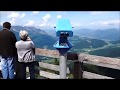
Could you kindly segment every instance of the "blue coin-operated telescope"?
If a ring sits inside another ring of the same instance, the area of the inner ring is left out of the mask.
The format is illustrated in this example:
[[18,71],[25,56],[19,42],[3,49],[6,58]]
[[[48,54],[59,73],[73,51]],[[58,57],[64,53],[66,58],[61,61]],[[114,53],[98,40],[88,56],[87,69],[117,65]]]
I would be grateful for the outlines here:
[[53,46],[59,51],[60,57],[59,56],[60,62],[59,60],[60,68],[60,78],[65,79],[66,79],[67,68],[66,65],[66,56],[65,55],[68,50],[72,48],[72,46],[70,42],[68,41],[68,37],[72,37],[73,35],[72,27],[70,23],[69,19],[58,19],[57,23],[56,24],[56,28],[55,26],[56,30],[56,36],[60,38],[59,39]]
[[55,26],[56,30],[56,36],[60,38],[59,39],[53,46],[61,53],[59,54],[65,54],[68,50],[72,48],[72,46],[68,40],[67,37],[72,37],[73,35],[72,27],[70,23],[69,19],[58,19],[57,23],[56,24],[56,28]]

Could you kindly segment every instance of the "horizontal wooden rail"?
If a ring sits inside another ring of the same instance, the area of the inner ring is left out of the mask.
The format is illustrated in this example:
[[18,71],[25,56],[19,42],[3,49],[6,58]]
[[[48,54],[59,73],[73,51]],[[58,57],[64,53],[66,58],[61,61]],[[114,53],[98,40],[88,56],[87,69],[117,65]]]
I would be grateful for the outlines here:
[[[60,79],[60,75],[52,73],[46,71],[40,70],[39,69],[42,67],[43,68],[55,71],[58,71],[59,73],[60,67],[59,65],[55,65],[42,62],[39,62],[39,67],[37,67],[37,70],[39,70],[39,71],[39,75],[46,78],[53,79]],[[67,74],[71,73],[70,72],[69,68],[67,66]],[[28,73],[29,70],[27,66],[26,70]],[[67,78],[68,78],[68,77],[67,76]]]
[[101,75],[89,72],[85,71],[83,73],[83,78],[88,79],[114,79],[114,78]]
[[79,58],[78,56],[80,62],[81,62],[94,65],[104,67],[115,69],[116,69],[120,70],[120,59],[114,58],[105,57],[101,56],[90,55],[86,54],[79,54]]
[[[92,64],[98,66],[106,67],[109,68],[116,69],[120,70],[120,59],[107,57],[99,56],[85,54],[81,53],[82,54],[77,54],[78,56],[78,60],[81,62]],[[44,49],[36,48],[36,55],[39,55],[48,57],[59,58],[59,52],[56,50],[50,50]],[[66,56],[71,56],[69,54]]]
[[60,75],[59,75],[52,73],[40,70],[39,75],[40,73],[40,76],[51,79],[60,79]]
[[[60,75],[59,75],[45,71],[41,70],[39,70],[39,75],[45,78],[52,79],[59,79],[60,77]],[[28,66],[26,69],[27,72],[29,72]],[[30,78],[28,77],[27,77],[28,79]]]
[[[39,62],[39,66],[43,68],[44,68],[56,71],[60,71],[60,66],[59,65],[55,65],[42,62]],[[67,68],[67,72],[69,75],[70,72],[68,66]]]
[[[119,68],[120,66],[120,59],[107,57],[92,55],[87,54],[79,53],[81,54],[76,54],[78,55],[78,59],[80,62],[83,61],[94,63],[97,63],[97,65],[100,64],[103,66],[105,65],[103,64],[108,65],[106,64],[110,65],[116,65],[114,66],[113,67],[113,68],[118,66]],[[59,52],[56,50],[52,50],[44,49],[36,48],[36,55],[39,55],[48,57],[59,58]],[[69,52],[67,56],[71,56],[69,54]],[[112,68],[111,66],[109,67]]]
[[98,66],[108,68],[120,70],[120,66],[116,65],[113,65],[101,63],[95,62],[85,61],[82,63],[87,64]]
[[44,56],[48,57],[59,58],[59,52],[57,50],[53,50],[45,49],[36,48],[35,52],[36,54],[37,55]]

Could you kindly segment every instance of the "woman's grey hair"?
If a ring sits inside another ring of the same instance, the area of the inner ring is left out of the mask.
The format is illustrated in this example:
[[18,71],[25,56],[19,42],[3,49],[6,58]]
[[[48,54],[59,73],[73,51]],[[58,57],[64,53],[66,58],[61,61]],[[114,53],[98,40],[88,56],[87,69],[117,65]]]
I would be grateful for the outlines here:
[[21,30],[19,33],[20,38],[24,40],[27,39],[28,35],[28,32],[25,30]]

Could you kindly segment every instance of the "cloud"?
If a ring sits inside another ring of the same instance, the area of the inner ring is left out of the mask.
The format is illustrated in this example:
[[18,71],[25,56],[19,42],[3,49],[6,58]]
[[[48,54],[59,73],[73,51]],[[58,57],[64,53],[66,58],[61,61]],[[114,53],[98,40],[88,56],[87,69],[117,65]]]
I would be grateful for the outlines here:
[[38,14],[40,12],[38,11],[33,11],[33,14]]
[[91,14],[89,15],[97,15],[109,13],[106,11],[93,11],[89,13]]
[[20,14],[17,12],[11,12],[10,15],[7,16],[7,18],[16,18],[20,17]]
[[92,25],[107,26],[110,25],[119,25],[120,24],[120,20],[107,20],[105,21],[100,21],[89,23]]
[[41,23],[40,22],[39,27],[49,27],[51,25],[48,21],[51,19],[51,15],[50,14],[46,14],[46,15],[42,17],[43,22],[42,20]]
[[10,11],[12,12],[5,12],[7,13],[3,12],[2,15],[2,16],[6,14],[6,18],[7,16],[6,21],[8,21],[13,25],[18,25],[19,23],[19,26],[21,21],[22,23],[21,19],[25,17],[25,15],[27,14],[14,11]]
[[1,27],[3,23],[1,21],[0,25]]
[[74,27],[79,27],[83,25],[80,23],[72,23],[71,25]]
[[39,24],[39,27],[51,27],[51,24],[48,22],[43,22]]
[[56,26],[56,24],[51,24],[50,27],[52,27]]
[[27,26],[33,26],[34,25],[34,21],[30,20],[30,22],[29,20],[27,24],[24,25]]
[[10,25],[15,25],[16,24],[16,20],[17,19],[13,18],[10,20],[8,21],[12,24]]
[[12,18],[21,18],[25,17],[25,13],[20,14],[19,12],[9,12],[5,14],[8,14],[7,18],[11,19]]
[[57,19],[58,19],[63,17],[61,15],[57,15]]
[[22,13],[20,17],[21,18],[25,17],[25,13]]
[[15,15],[15,11],[0,11],[1,16],[8,18],[10,18]]
[[40,27],[44,27],[48,24],[44,22],[45,23],[42,23],[38,26]]
[[50,14],[46,14],[42,19],[45,21],[43,22],[47,22],[51,17],[51,15]]
[[[4,12],[6,11],[2,11],[1,13],[0,11],[1,17],[2,19],[3,17],[3,20],[1,24],[3,24],[3,22],[7,21],[11,23],[11,25],[15,25],[17,20],[15,19],[17,18],[21,15],[17,12],[11,11]],[[5,21],[4,19],[5,17]]]
[[68,12],[64,11],[57,11],[57,13],[61,13],[64,14],[62,13],[66,14]]
[[12,18],[11,23],[13,25],[15,25],[16,19],[14,18]]

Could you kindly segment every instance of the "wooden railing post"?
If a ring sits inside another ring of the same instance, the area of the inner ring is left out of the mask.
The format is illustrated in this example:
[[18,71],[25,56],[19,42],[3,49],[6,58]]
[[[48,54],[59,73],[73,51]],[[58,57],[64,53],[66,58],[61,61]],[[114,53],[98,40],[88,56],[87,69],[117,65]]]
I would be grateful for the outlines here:
[[78,58],[78,54],[76,53],[67,53],[67,60],[72,60],[74,63],[73,76],[74,79],[82,79],[82,64],[83,63],[79,62]]
[[74,79],[82,79],[82,66],[81,62],[77,61],[78,62],[74,62],[74,73],[73,76],[74,74]]

